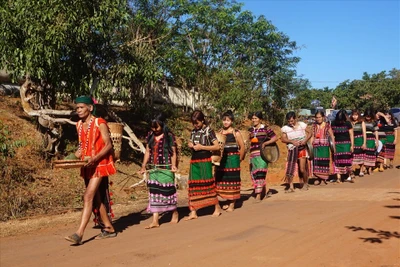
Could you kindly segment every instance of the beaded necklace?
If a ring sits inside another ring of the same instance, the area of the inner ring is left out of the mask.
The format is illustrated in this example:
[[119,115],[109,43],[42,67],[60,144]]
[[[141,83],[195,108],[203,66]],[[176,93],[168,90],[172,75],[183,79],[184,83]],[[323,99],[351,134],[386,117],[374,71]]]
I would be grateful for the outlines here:
[[258,131],[262,128],[262,126],[260,123],[258,126],[258,128],[257,128],[253,126],[253,131],[254,135],[252,139],[251,138],[251,143],[258,143],[259,139],[258,141],[257,135]]
[[79,130],[79,148],[80,154],[84,157],[86,154],[89,143],[89,138],[91,125],[92,125],[93,118],[92,116],[89,122],[88,127],[86,133],[85,146],[82,150],[82,139],[83,123],[81,123]]

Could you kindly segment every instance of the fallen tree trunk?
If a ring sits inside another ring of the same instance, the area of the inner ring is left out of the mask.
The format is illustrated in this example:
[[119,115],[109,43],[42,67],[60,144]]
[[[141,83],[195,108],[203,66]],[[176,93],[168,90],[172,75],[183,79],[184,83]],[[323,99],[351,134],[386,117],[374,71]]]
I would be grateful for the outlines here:
[[[41,107],[40,103],[31,103],[37,99],[37,95],[41,92],[34,83],[28,78],[27,78],[20,88],[21,103],[25,113],[33,117],[38,117],[38,121],[40,125],[46,128],[51,132],[60,138],[61,138],[61,134],[57,129],[57,125],[69,123],[68,124],[76,125],[77,123],[68,118],[59,118],[62,117],[70,117],[76,115],[76,112],[72,110],[68,110],[38,109],[34,109],[33,106],[37,106]],[[123,138],[128,140],[130,147],[135,150],[140,152],[145,153],[145,148],[143,144],[136,136],[133,131],[118,115],[111,111],[106,110],[108,115],[116,121],[123,124],[123,128],[128,136],[123,136]],[[53,144],[60,143],[55,141],[54,141]],[[57,151],[57,147],[53,150]],[[48,150],[49,148],[45,149]]]

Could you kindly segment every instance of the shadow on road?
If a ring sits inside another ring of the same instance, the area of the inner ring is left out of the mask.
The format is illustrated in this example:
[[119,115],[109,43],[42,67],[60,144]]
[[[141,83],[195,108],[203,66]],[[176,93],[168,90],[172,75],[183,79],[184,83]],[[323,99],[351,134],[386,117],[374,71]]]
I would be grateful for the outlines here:
[[346,228],[347,228],[353,231],[353,232],[364,231],[372,233],[376,235],[376,237],[372,237],[364,238],[360,237],[359,239],[364,240],[364,242],[377,243],[383,243],[383,240],[387,240],[392,238],[396,238],[400,239],[400,233],[396,232],[398,231],[393,232],[380,230],[376,230],[372,228],[365,228],[354,226],[346,226]]
[[136,224],[140,224],[141,221],[147,219],[153,215],[145,213],[147,214],[142,213],[147,209],[144,209],[139,212],[128,214],[130,215],[123,216],[119,218],[113,222],[113,225],[115,229],[118,233],[121,233],[128,228]]
[[389,208],[393,208],[398,209],[400,208],[400,205],[388,205],[383,207]]

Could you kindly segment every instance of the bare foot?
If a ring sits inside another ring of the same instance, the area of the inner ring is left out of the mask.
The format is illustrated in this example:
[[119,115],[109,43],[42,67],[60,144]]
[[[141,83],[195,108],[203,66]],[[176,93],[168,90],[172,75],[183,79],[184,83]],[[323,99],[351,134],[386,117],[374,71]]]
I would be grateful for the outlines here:
[[189,215],[189,216],[184,218],[184,222],[185,221],[193,220],[198,218],[196,211],[192,211]]
[[153,223],[152,223],[151,224],[145,227],[145,229],[148,229],[157,228],[161,225]]
[[226,209],[226,212],[233,212],[234,211],[234,207],[228,207],[230,208]]
[[179,217],[179,215],[177,211],[175,210],[172,215],[172,217],[170,223],[174,223],[174,224],[178,223]]
[[219,211],[215,211],[212,215],[212,217],[219,217],[222,213]]
[[229,205],[223,205],[222,209],[225,210],[227,210],[229,207]]

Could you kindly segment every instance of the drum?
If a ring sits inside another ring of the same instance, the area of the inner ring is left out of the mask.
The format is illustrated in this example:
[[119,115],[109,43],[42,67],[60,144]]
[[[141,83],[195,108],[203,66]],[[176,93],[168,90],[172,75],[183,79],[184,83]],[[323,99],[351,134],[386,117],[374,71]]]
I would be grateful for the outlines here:
[[87,164],[87,161],[77,160],[54,160],[52,163],[52,167],[55,168],[69,169],[70,168],[80,168]]
[[330,136],[328,136],[328,140],[330,147],[331,153],[334,153],[335,151],[335,146],[333,141]]
[[223,153],[226,140],[226,135],[224,135],[220,133],[216,133],[216,137],[217,137],[220,148],[221,149],[212,152],[211,161],[212,159],[212,164],[219,166],[222,158]]
[[381,152],[383,147],[383,144],[380,140],[378,141],[377,154]]
[[260,148],[260,154],[263,160],[269,163],[273,163],[277,161],[279,158],[280,154],[278,146],[276,143],[272,143],[274,144],[267,145],[263,148],[265,149]]
[[310,140],[309,140],[306,145],[306,147],[310,161],[311,160],[314,158],[313,150],[313,146]]

